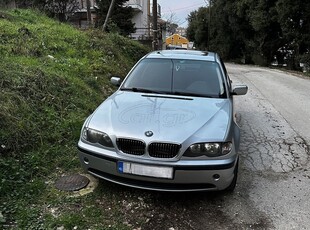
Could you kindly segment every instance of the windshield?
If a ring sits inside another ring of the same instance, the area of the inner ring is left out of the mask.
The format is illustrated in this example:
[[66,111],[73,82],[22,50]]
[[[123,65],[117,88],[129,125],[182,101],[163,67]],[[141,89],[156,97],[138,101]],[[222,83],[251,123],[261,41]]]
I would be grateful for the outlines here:
[[220,69],[217,63],[213,62],[194,60],[164,59],[144,59],[134,69],[124,83],[121,90],[131,90],[137,92],[164,93],[169,94],[193,96],[212,97],[225,97],[225,90]]

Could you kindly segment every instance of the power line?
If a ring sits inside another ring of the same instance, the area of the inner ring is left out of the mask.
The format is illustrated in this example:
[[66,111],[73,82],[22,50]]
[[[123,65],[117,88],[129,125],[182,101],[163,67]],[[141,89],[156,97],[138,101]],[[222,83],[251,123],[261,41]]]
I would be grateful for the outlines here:
[[[204,5],[206,3],[198,3],[200,4],[196,4],[184,7],[181,8],[173,9],[173,11],[178,11],[187,9],[195,7],[200,5]],[[171,12],[171,10],[169,11],[164,11],[161,13],[166,13]]]

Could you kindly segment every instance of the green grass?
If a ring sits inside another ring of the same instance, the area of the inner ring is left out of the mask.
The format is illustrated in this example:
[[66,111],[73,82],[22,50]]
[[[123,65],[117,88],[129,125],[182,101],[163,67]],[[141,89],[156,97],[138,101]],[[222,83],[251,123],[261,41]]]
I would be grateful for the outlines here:
[[54,187],[53,182],[62,175],[81,171],[77,155],[76,146],[83,121],[103,100],[115,90],[109,83],[109,78],[113,75],[124,76],[138,59],[148,52],[147,48],[133,41],[115,34],[103,33],[97,30],[81,31],[70,26],[50,19],[38,12],[29,10],[0,11],[0,149],[0,228],[17,229],[54,229],[63,225],[67,229],[72,229],[77,226],[81,229],[130,229],[124,222],[122,217],[123,211],[117,207],[117,200],[113,195],[113,190],[106,190],[101,183],[98,189],[92,194],[82,198],[68,198],[68,193],[58,191]]

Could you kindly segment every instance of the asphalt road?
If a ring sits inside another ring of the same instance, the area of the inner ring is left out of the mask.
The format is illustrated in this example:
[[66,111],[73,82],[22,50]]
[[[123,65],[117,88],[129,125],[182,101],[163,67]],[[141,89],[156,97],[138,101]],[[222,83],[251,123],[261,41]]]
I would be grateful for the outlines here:
[[[239,185],[236,190],[243,199],[234,198],[230,205],[232,210],[237,213],[242,213],[235,221],[250,221],[255,218],[259,221],[259,216],[265,219],[266,228],[275,229],[310,229],[310,154],[309,150],[310,140],[310,79],[300,77],[277,70],[228,64],[227,67],[234,84],[247,84],[250,90],[246,96],[236,97],[235,104],[237,115],[242,132],[241,156],[242,162],[242,168],[240,172]],[[251,209],[257,211],[258,215],[250,216],[242,208],[251,203]]]
[[263,68],[231,64],[227,64],[228,71],[234,84],[246,84],[249,88],[248,95],[235,97],[235,108],[237,115],[237,119],[241,128],[240,166],[238,182],[234,193],[191,193],[187,194],[143,193],[139,195],[141,201],[145,206],[143,213],[148,217],[147,224],[142,224],[142,229],[168,229],[172,230],[183,229],[269,229],[310,229],[310,94],[310,80],[280,71]]

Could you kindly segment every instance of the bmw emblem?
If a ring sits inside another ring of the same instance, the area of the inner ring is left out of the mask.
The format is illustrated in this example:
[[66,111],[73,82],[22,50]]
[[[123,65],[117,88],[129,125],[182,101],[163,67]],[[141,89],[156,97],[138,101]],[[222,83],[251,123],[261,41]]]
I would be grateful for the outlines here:
[[145,134],[148,138],[149,137],[153,136],[153,132],[151,131],[146,131]]

